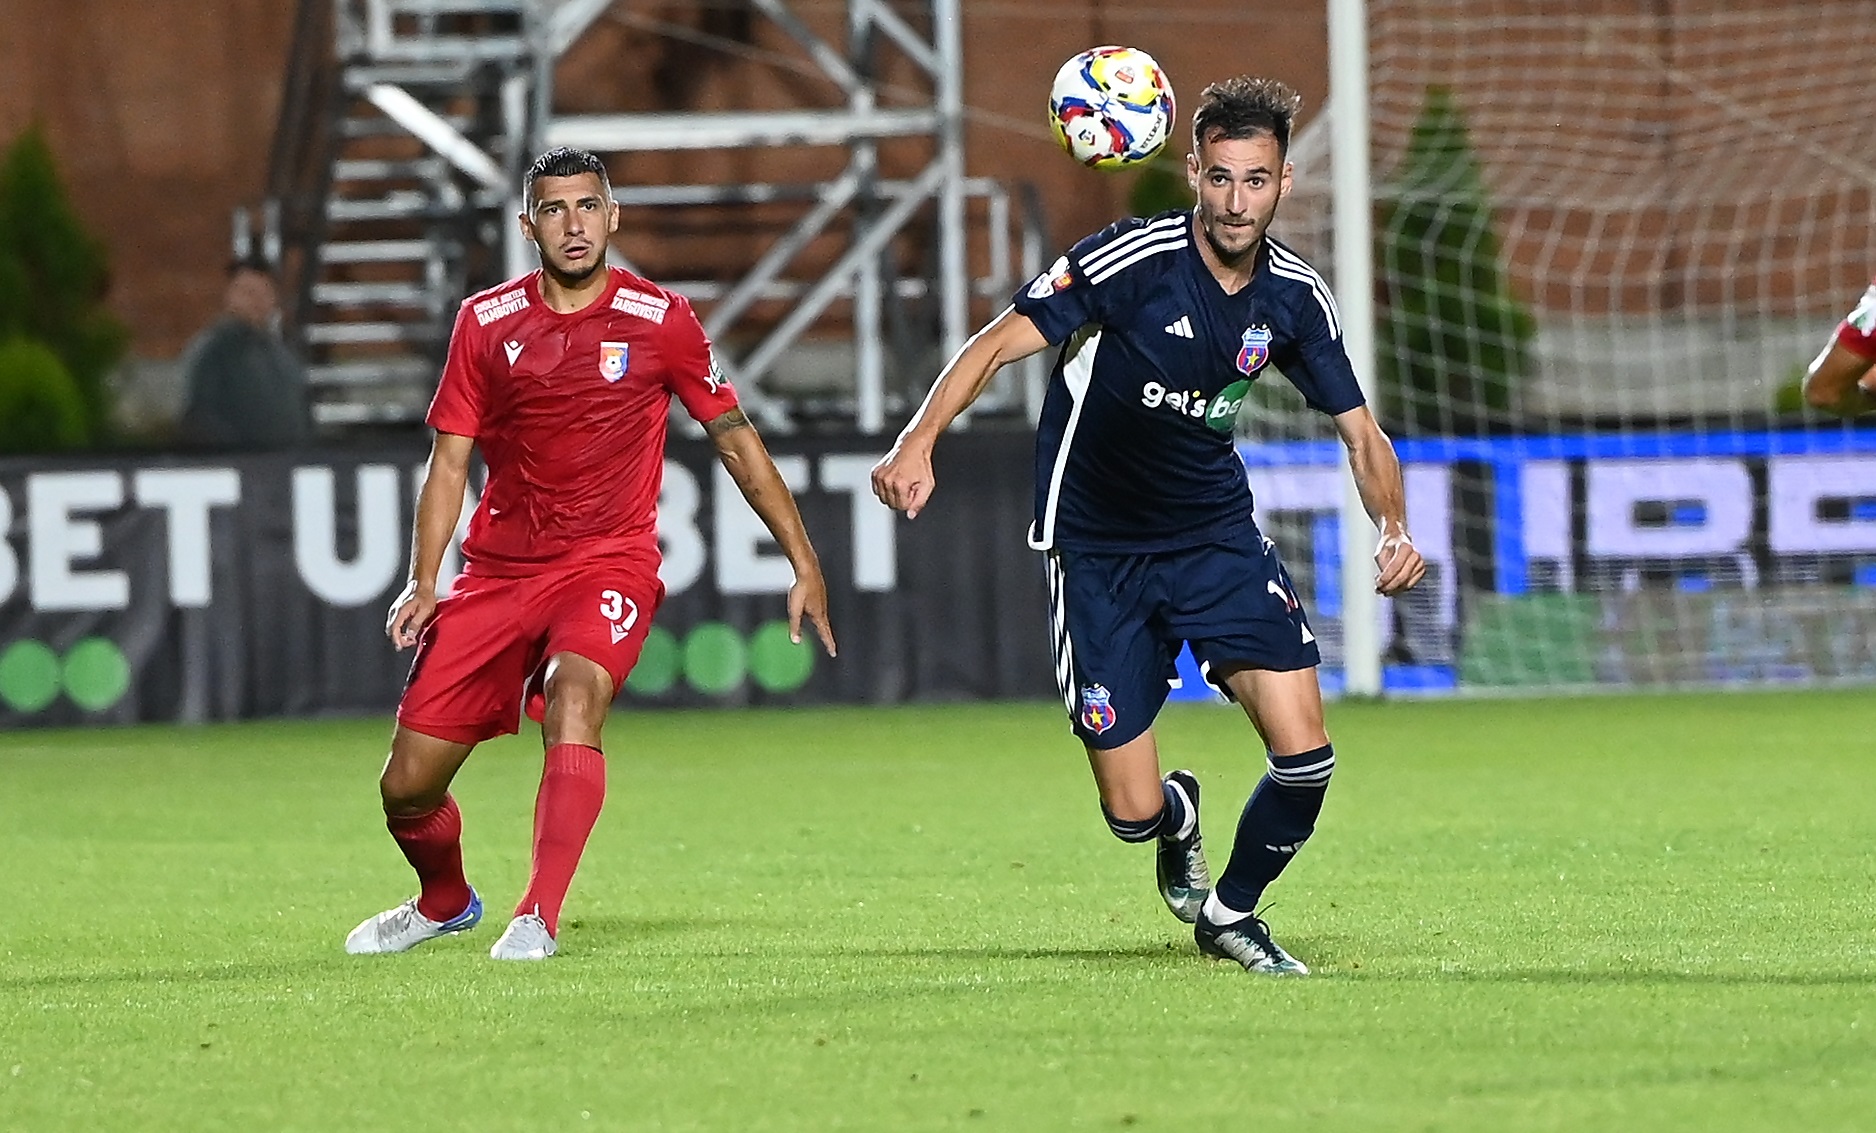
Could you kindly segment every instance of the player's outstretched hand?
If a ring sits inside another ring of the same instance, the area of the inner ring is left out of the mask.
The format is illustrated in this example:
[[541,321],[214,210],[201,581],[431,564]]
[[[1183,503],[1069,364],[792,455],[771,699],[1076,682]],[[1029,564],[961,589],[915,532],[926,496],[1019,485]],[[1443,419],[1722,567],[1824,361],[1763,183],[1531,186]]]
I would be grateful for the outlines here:
[[393,602],[386,623],[387,635],[399,651],[415,645],[422,630],[434,616],[437,602],[434,592],[421,588],[415,579],[409,581],[399,597]]
[[1425,574],[1426,564],[1406,532],[1398,532],[1382,537],[1375,555],[1378,573],[1376,585],[1377,592],[1385,596],[1392,596],[1411,588],[1419,582]]
[[915,518],[935,489],[935,478],[931,466],[929,450],[900,442],[876,464],[872,471],[872,483],[876,496],[889,507],[905,512],[908,518]]
[[827,591],[823,576],[817,566],[805,572],[797,572],[797,579],[788,594],[787,606],[791,641],[797,644],[801,642],[801,628],[804,617],[809,621],[830,658],[837,656],[837,648],[827,613]]

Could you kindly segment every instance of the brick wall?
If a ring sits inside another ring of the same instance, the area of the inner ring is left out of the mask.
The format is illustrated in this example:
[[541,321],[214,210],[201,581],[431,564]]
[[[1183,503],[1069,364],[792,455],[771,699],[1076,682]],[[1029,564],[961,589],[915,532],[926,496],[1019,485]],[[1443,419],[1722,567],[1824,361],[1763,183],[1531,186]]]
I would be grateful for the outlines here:
[[[262,190],[293,17],[291,0],[199,0],[187,4],[115,0],[8,0],[0,51],[0,138],[10,138],[35,119],[44,123],[78,207],[112,249],[113,304],[135,332],[134,351],[143,356],[172,356],[217,309],[232,207],[257,200]],[[1047,83],[1062,59],[1095,43],[1122,42],[1148,49],[1169,70],[1181,99],[1183,132],[1196,91],[1213,78],[1257,69],[1276,74],[1301,88],[1312,110],[1324,99],[1325,21],[1319,5],[1297,12],[1266,0],[1164,0],[1156,4],[1122,4],[1111,0],[965,0],[966,99],[976,111],[968,131],[970,173],[1036,181],[1043,189],[1055,241],[1060,244],[1101,226],[1124,210],[1125,180],[1084,171],[1061,157],[1043,130]],[[652,6],[615,4],[615,17],[600,23],[565,61],[558,80],[562,110],[674,109],[647,80],[660,49],[644,20],[694,21],[696,8],[681,1]],[[710,67],[690,91],[691,109],[831,105],[833,89],[754,60]],[[644,157],[620,162],[622,175],[706,181],[811,176],[840,161],[837,152],[797,159],[765,151]],[[798,9],[837,43],[845,5],[808,0]],[[887,148],[886,161],[903,169],[914,161],[916,145]],[[759,44],[774,51],[786,46],[757,20]],[[747,260],[744,249],[727,247],[724,260]],[[892,77],[910,86],[913,77],[901,65]],[[639,234],[654,255],[658,236]],[[687,244],[685,258],[709,253]]]

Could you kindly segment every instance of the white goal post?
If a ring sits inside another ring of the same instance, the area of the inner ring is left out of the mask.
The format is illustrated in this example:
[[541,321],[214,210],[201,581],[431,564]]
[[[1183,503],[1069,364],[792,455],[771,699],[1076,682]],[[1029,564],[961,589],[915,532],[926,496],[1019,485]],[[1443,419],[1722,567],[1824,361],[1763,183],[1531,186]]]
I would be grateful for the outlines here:
[[[1372,207],[1369,168],[1368,66],[1366,0],[1328,0],[1330,112],[1336,127],[1333,134],[1332,187],[1335,232],[1333,268],[1345,346],[1365,395],[1375,401],[1374,292],[1372,248]],[[1351,475],[1344,484],[1341,526],[1344,693],[1352,696],[1376,696],[1382,692],[1381,644],[1378,621],[1379,603],[1373,589],[1375,528],[1368,519]]]

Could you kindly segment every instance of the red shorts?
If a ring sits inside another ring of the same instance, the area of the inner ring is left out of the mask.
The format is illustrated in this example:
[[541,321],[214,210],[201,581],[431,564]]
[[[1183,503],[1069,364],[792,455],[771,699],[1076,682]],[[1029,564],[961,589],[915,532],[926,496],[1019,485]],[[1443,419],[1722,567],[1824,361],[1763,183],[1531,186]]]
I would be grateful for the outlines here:
[[571,564],[531,576],[510,578],[461,575],[421,634],[396,718],[406,727],[429,736],[469,745],[517,731],[524,701],[530,719],[542,719],[544,662],[558,653],[571,652],[601,665],[610,674],[615,695],[637,660],[654,615],[664,596],[655,560],[623,557]]

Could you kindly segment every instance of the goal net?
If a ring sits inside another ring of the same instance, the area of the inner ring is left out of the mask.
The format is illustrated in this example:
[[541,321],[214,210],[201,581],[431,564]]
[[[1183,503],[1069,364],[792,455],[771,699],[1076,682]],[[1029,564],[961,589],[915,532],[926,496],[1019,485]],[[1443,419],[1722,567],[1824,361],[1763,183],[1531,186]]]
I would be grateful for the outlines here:
[[[1868,69],[1876,54],[1876,3],[1645,4],[1516,0],[1372,0],[1368,7],[1379,414],[1405,459],[1411,528],[1433,571],[1419,592],[1382,605],[1379,639],[1388,687],[1398,690],[1876,681],[1876,434],[1801,408],[1799,377],[1876,270],[1876,148],[1870,144]],[[1244,420],[1246,453],[1261,512],[1313,603],[1330,673],[1341,661],[1338,448],[1324,423],[1274,387]],[[1317,114],[1292,146],[1298,185],[1275,229],[1329,275],[1334,227],[1329,197],[1335,122]]]

